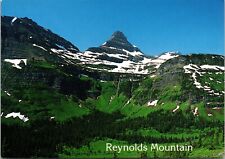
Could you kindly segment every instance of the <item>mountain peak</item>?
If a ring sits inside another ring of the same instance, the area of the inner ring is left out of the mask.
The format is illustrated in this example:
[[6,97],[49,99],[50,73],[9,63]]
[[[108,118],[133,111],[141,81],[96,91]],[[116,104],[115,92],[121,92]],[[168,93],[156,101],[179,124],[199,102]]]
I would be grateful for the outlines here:
[[117,31],[113,33],[110,39],[111,40],[117,40],[125,42],[128,42],[126,37],[123,32],[119,31]]
[[126,36],[125,36],[123,32],[119,31],[115,31],[110,38],[110,39],[100,46],[101,47],[106,47],[120,49],[124,49],[131,52],[136,51],[141,51],[136,47],[135,47],[128,41]]

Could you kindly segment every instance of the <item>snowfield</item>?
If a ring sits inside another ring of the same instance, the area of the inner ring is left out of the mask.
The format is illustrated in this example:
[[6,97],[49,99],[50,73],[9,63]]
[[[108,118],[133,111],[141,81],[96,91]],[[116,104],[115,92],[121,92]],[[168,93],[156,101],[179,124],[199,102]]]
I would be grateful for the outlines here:
[[26,66],[27,64],[27,59],[4,59],[5,62],[8,62],[14,64],[12,66],[18,69],[22,69],[23,68],[18,65],[21,63],[22,60],[25,64]]
[[[203,74],[206,74],[206,71],[211,71],[209,70],[217,71],[219,71],[214,74],[220,74],[224,69],[224,67],[223,66],[211,65],[204,65],[198,66],[194,64],[191,64],[183,66],[184,72],[188,74],[192,74],[191,75],[193,82],[193,84],[197,87],[195,88],[202,89],[208,93],[210,94],[208,95],[214,95],[219,96],[224,94],[224,92],[223,91],[219,92],[217,92],[208,86],[204,86],[198,81],[197,76],[203,76]],[[209,78],[210,81],[214,81],[214,79],[210,77]],[[211,72],[207,72],[208,74],[212,74]],[[216,81],[217,83],[221,83],[220,81]],[[208,83],[207,81],[206,83]]]
[[[166,53],[166,55],[162,55],[154,59],[143,57],[142,58],[144,59],[138,62],[135,62],[125,59],[129,57],[126,55],[117,54],[97,53],[87,51],[82,54],[84,55],[81,54],[78,59],[83,62],[85,62],[82,64],[88,64],[97,65],[102,64],[112,66],[116,66],[118,67],[110,70],[106,70],[109,72],[131,73],[138,74],[148,74],[150,73],[146,66],[152,66],[156,68],[156,69],[160,67],[161,64],[172,58],[179,56],[180,55],[174,55],[170,53]],[[122,59],[123,61],[122,63],[118,63],[109,61],[96,59],[99,55],[103,55],[101,54],[105,54],[110,57],[114,57],[118,59]],[[127,54],[134,56],[141,56],[144,55],[140,52],[132,52],[126,51]],[[115,49],[117,48],[113,48],[111,49]]]
[[23,116],[20,112],[13,112],[8,114],[4,117],[6,118],[10,118],[11,117],[16,118],[17,117],[24,122],[26,122],[30,119],[27,117],[26,118],[24,114]]
[[[120,53],[116,54],[114,53],[112,54],[104,52],[98,52],[86,51],[82,53],[80,52],[76,53],[76,54],[71,52],[65,48],[61,46],[57,45],[60,49],[52,48],[50,49],[52,53],[56,54],[67,61],[68,63],[73,64],[72,60],[76,60],[80,61],[76,64],[87,65],[85,64],[91,65],[86,68],[96,70],[96,68],[90,66],[93,65],[101,65],[101,64],[110,66],[114,66],[117,68],[106,68],[108,69],[98,68],[98,70],[99,70],[111,72],[128,73],[139,74],[149,74],[151,73],[148,67],[152,67],[156,69],[160,67],[160,65],[168,60],[178,56],[180,55],[174,54],[177,52],[168,52],[163,54],[158,57],[155,57],[154,59],[146,57],[144,55],[142,52],[136,51],[131,52],[127,50],[118,48],[105,46],[106,42],[101,45],[101,47],[107,48],[113,50],[118,50]],[[104,55],[107,57],[122,60],[122,63],[99,59],[99,56],[101,56]],[[128,59],[131,57],[135,57],[141,59],[138,61],[134,62]],[[34,46],[38,47],[44,50],[46,49],[42,47],[34,44]],[[122,51],[125,54],[121,54],[121,52]]]
[[164,54],[163,54],[158,57],[157,57],[150,62],[153,63],[156,65],[156,68],[159,68],[161,64],[167,61],[167,60],[180,56],[174,53],[177,53],[175,52],[168,52]]
[[204,65],[200,66],[202,69],[209,69],[216,70],[220,70],[224,71],[224,67],[223,66],[211,65]]

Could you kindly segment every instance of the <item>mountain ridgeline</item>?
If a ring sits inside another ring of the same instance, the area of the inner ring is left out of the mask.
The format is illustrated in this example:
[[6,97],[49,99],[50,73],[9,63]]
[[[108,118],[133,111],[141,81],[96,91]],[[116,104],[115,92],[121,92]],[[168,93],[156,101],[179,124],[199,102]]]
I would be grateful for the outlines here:
[[[130,43],[125,35],[120,31],[114,32],[110,38],[100,46],[91,47],[83,52],[76,46],[62,37],[40,26],[31,19],[3,16],[1,20],[2,37],[1,58],[2,85],[1,96],[2,104],[1,108],[2,142],[2,157],[63,157],[82,158],[86,155],[99,158],[104,157],[112,158],[124,156],[128,158],[137,157],[198,157],[200,151],[205,151],[204,157],[221,157],[223,150],[224,92],[224,56],[213,54],[193,54],[183,55],[178,52],[164,52],[157,56],[148,56],[136,46]],[[105,152],[104,143],[111,142],[118,144],[150,143],[169,144],[176,143],[181,144],[188,143],[194,146],[194,151],[185,153],[171,152],[146,152],[130,154],[123,153],[119,154]],[[26,136],[34,136],[31,140]]]

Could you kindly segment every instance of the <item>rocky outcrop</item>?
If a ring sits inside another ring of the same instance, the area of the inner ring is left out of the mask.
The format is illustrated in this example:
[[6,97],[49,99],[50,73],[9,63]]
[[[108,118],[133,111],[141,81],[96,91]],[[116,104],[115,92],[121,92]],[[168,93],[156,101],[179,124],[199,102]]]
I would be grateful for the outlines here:
[[40,26],[35,22],[28,18],[21,18],[5,16],[2,16],[1,21],[1,25],[2,33],[1,31],[2,41],[2,59],[11,58],[33,58],[31,57],[42,59],[49,59],[53,58],[53,54],[50,54],[51,50],[51,49],[55,49],[68,50],[72,53],[76,53],[79,52],[79,49],[71,43],[58,35],[52,32],[48,29],[46,29]]

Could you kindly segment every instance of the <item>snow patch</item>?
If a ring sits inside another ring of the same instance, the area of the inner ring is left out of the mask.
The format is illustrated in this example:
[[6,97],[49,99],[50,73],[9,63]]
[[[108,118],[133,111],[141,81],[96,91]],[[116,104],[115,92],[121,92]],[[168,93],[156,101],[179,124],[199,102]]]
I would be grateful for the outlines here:
[[4,59],[5,62],[8,62],[14,64],[12,66],[19,69],[21,69],[23,68],[18,65],[21,63],[22,60],[25,64],[26,66],[27,64],[27,59]]
[[216,110],[223,109],[220,107],[214,107],[211,109]]
[[129,104],[131,99],[129,99],[126,103],[125,105]]
[[155,68],[159,68],[161,64],[167,61],[167,60],[180,56],[174,53],[177,53],[175,52],[168,52],[166,53],[161,55],[152,60],[151,59],[151,63],[154,63],[156,65]]
[[11,25],[19,18],[15,17],[14,17],[11,22]]
[[209,116],[213,116],[210,112],[208,115]]
[[66,48],[64,46],[56,44],[56,46],[64,50],[66,50]]
[[212,65],[201,65],[203,66],[199,66],[203,69],[208,69],[219,70],[223,70],[224,72],[224,66]]
[[154,75],[149,76],[152,78],[156,77],[155,73]]
[[196,76],[197,78],[196,73],[195,71],[192,75],[192,77],[194,81],[194,85],[198,88],[201,89],[199,88],[204,88],[200,85],[202,84],[198,82]]
[[139,56],[144,54],[139,51],[135,51],[131,52],[127,50],[123,49],[121,50],[125,52],[126,52],[126,53],[131,55],[134,56]]
[[9,96],[11,96],[11,94],[7,91],[3,91]]
[[180,108],[180,107],[178,104],[177,107],[172,111],[175,112]]
[[193,114],[195,115],[193,116],[198,116],[198,108],[197,106],[194,110]]
[[180,55],[175,54],[178,52],[168,52],[164,54],[159,56],[158,59],[168,60],[179,56]]
[[[184,72],[189,74],[193,74],[191,76],[193,80],[194,84],[197,87],[195,88],[203,89],[209,93],[214,93],[209,95],[215,95],[219,96],[221,94],[217,92],[217,93],[208,86],[202,86],[200,82],[197,81],[197,73],[200,76],[204,76],[201,74],[205,74],[206,73],[204,70],[202,73],[202,70],[211,69],[209,70],[213,69],[217,71],[224,70],[224,67],[215,65],[203,65],[199,66],[192,64],[187,65],[183,66]],[[209,77],[209,80],[211,81],[215,80],[213,78]],[[213,74],[210,72],[206,72],[209,74]],[[204,83],[208,84],[210,83],[206,82]],[[220,81],[216,82],[219,83],[219,82]]]
[[113,47],[102,46],[105,47],[115,50],[119,50],[124,52],[128,55],[137,56],[143,56],[143,53],[139,51],[135,51],[131,52],[125,49],[121,49]]
[[109,103],[111,103],[114,98],[114,96],[111,96]]
[[30,119],[27,117],[26,118],[24,114],[23,116],[20,112],[13,112],[8,114],[4,117],[6,118],[10,118],[11,117],[16,118],[17,117],[24,122],[26,122]]
[[146,104],[149,106],[156,106],[158,101],[159,100],[153,100],[155,101],[150,101]]
[[122,60],[126,59],[123,57],[122,58],[120,54],[107,54],[107,56],[112,57],[113,57],[120,59],[124,59]]
[[50,116],[50,120],[52,120],[56,118],[52,116],[51,118]]
[[45,51],[47,51],[44,47],[34,44],[32,45],[35,47],[37,47]]

